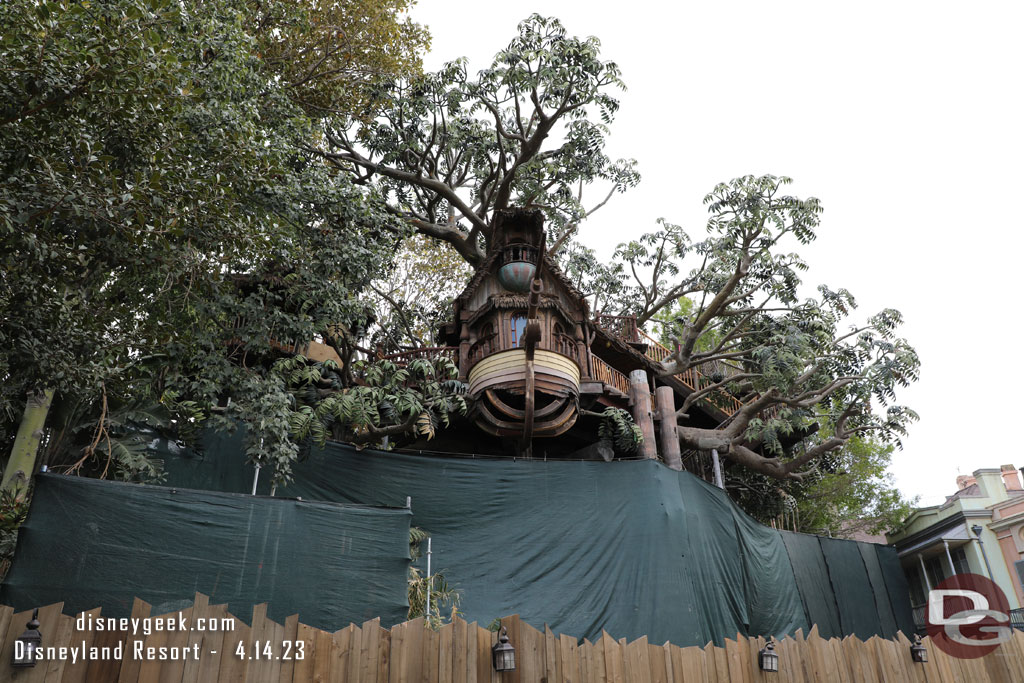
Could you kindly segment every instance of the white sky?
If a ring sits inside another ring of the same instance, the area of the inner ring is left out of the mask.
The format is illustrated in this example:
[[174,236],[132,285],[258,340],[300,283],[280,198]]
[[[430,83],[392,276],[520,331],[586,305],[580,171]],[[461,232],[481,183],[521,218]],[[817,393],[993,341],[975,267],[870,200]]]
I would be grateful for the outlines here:
[[695,239],[703,235],[706,215],[701,199],[716,183],[741,175],[769,173],[793,177],[792,193],[822,199],[825,210],[817,242],[800,251],[811,267],[804,281],[847,287],[857,298],[864,316],[886,307],[898,308],[908,320],[902,332],[922,356],[922,380],[898,397],[921,414],[891,468],[902,491],[932,505],[954,491],[956,474],[1008,463],[1024,467],[1024,453],[1016,436],[1024,387],[1016,290],[1020,285],[1024,188],[1024,98],[1022,94],[1024,2],[740,2],[624,3],[567,1],[484,3],[459,0],[421,0],[411,16],[429,27],[434,41],[427,68],[464,55],[474,73],[515,36],[517,23],[534,11],[562,19],[570,34],[600,38],[603,58],[620,64],[627,87],[610,137],[609,156],[637,158],[643,179],[640,186],[616,198],[584,224],[580,239],[607,255],[625,236],[653,230],[658,216],[683,225]]

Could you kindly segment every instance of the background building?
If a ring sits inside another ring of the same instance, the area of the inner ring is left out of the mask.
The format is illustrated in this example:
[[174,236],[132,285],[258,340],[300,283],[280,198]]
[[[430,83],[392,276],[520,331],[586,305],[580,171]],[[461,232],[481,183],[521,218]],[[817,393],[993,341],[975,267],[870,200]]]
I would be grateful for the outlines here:
[[991,578],[1005,593],[1012,609],[1020,609],[1024,602],[1024,492],[1019,473],[1013,465],[1004,465],[997,469],[978,469],[970,476],[957,477],[957,490],[941,504],[915,510],[898,531],[887,535],[888,541],[896,548],[909,584],[915,619],[919,626],[923,625],[927,592],[953,574],[974,573]]

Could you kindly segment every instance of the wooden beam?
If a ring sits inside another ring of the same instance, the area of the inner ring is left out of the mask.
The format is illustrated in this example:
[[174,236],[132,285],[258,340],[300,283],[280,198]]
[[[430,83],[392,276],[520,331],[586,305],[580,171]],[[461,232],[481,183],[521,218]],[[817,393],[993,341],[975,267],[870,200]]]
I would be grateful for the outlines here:
[[671,386],[658,386],[655,393],[656,397],[659,426],[660,446],[663,459],[670,468],[676,470],[682,470],[681,453],[677,427],[675,401],[675,392]]
[[657,459],[657,452],[647,373],[641,369],[630,371],[629,379],[630,401],[634,420],[641,429],[644,440],[640,447],[641,456],[648,459]]

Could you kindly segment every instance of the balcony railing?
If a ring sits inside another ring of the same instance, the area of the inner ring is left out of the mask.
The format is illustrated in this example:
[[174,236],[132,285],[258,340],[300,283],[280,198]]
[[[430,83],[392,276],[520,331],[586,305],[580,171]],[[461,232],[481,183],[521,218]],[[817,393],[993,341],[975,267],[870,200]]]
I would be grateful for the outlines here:
[[[663,362],[672,355],[672,351],[637,327],[635,316],[620,316],[598,315],[594,321],[601,327],[628,342],[646,344],[645,355],[656,362]],[[712,361],[689,369],[673,376],[693,391],[699,391],[729,376],[740,373],[737,369],[716,361]],[[717,408],[730,417],[744,405],[741,401],[728,392],[720,388],[708,394],[701,399]],[[774,407],[761,412],[764,417],[778,413]]]
[[640,331],[637,325],[636,316],[616,316],[600,314],[595,317],[595,322],[604,329],[631,343],[638,343],[643,341],[639,335]]
[[[734,368],[728,368],[728,372],[724,371],[725,365],[717,363],[707,363],[697,367],[692,367],[674,376],[691,390],[698,391],[717,383],[713,376],[720,373],[726,376],[738,373]],[[725,413],[730,416],[742,407],[742,402],[726,391],[719,389],[707,394],[703,399]],[[638,329],[638,338],[647,344],[646,356],[657,362],[663,362],[672,355],[671,351],[659,342],[642,331]]]
[[539,262],[539,250],[531,245],[518,243],[506,246],[500,256],[502,265],[515,262],[526,262],[536,264]]
[[[470,347],[468,355],[469,368],[466,369],[467,374],[470,369],[482,359],[495,353],[522,347],[521,343],[502,345],[498,333],[494,333],[480,339]],[[536,348],[557,353],[572,359],[576,364],[580,366],[579,350],[575,339],[565,334],[557,333],[551,335],[544,335]]]
[[591,355],[591,362],[593,379],[603,382],[606,385],[614,388],[627,396],[629,395],[629,380],[624,374],[615,369],[598,357]]

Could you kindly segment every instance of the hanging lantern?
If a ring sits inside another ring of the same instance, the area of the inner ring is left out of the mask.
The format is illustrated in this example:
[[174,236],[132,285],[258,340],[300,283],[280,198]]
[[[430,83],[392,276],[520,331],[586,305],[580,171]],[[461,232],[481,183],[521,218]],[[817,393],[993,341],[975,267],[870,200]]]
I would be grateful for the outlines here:
[[928,660],[926,647],[922,645],[920,635],[915,633],[915,639],[910,649],[911,650],[912,660],[916,663],[926,663]]
[[503,627],[497,643],[492,647],[492,654],[494,669],[499,672],[515,670],[515,652],[514,648],[509,642],[507,634],[507,629]]
[[779,672],[779,656],[774,650],[774,645],[773,638],[769,635],[766,645],[759,653],[759,669],[766,672]]
[[41,647],[42,638],[39,629],[40,623],[38,619],[38,607],[33,612],[32,619],[26,624],[27,630],[15,639],[11,666],[18,668],[34,667],[36,664],[37,652]]

